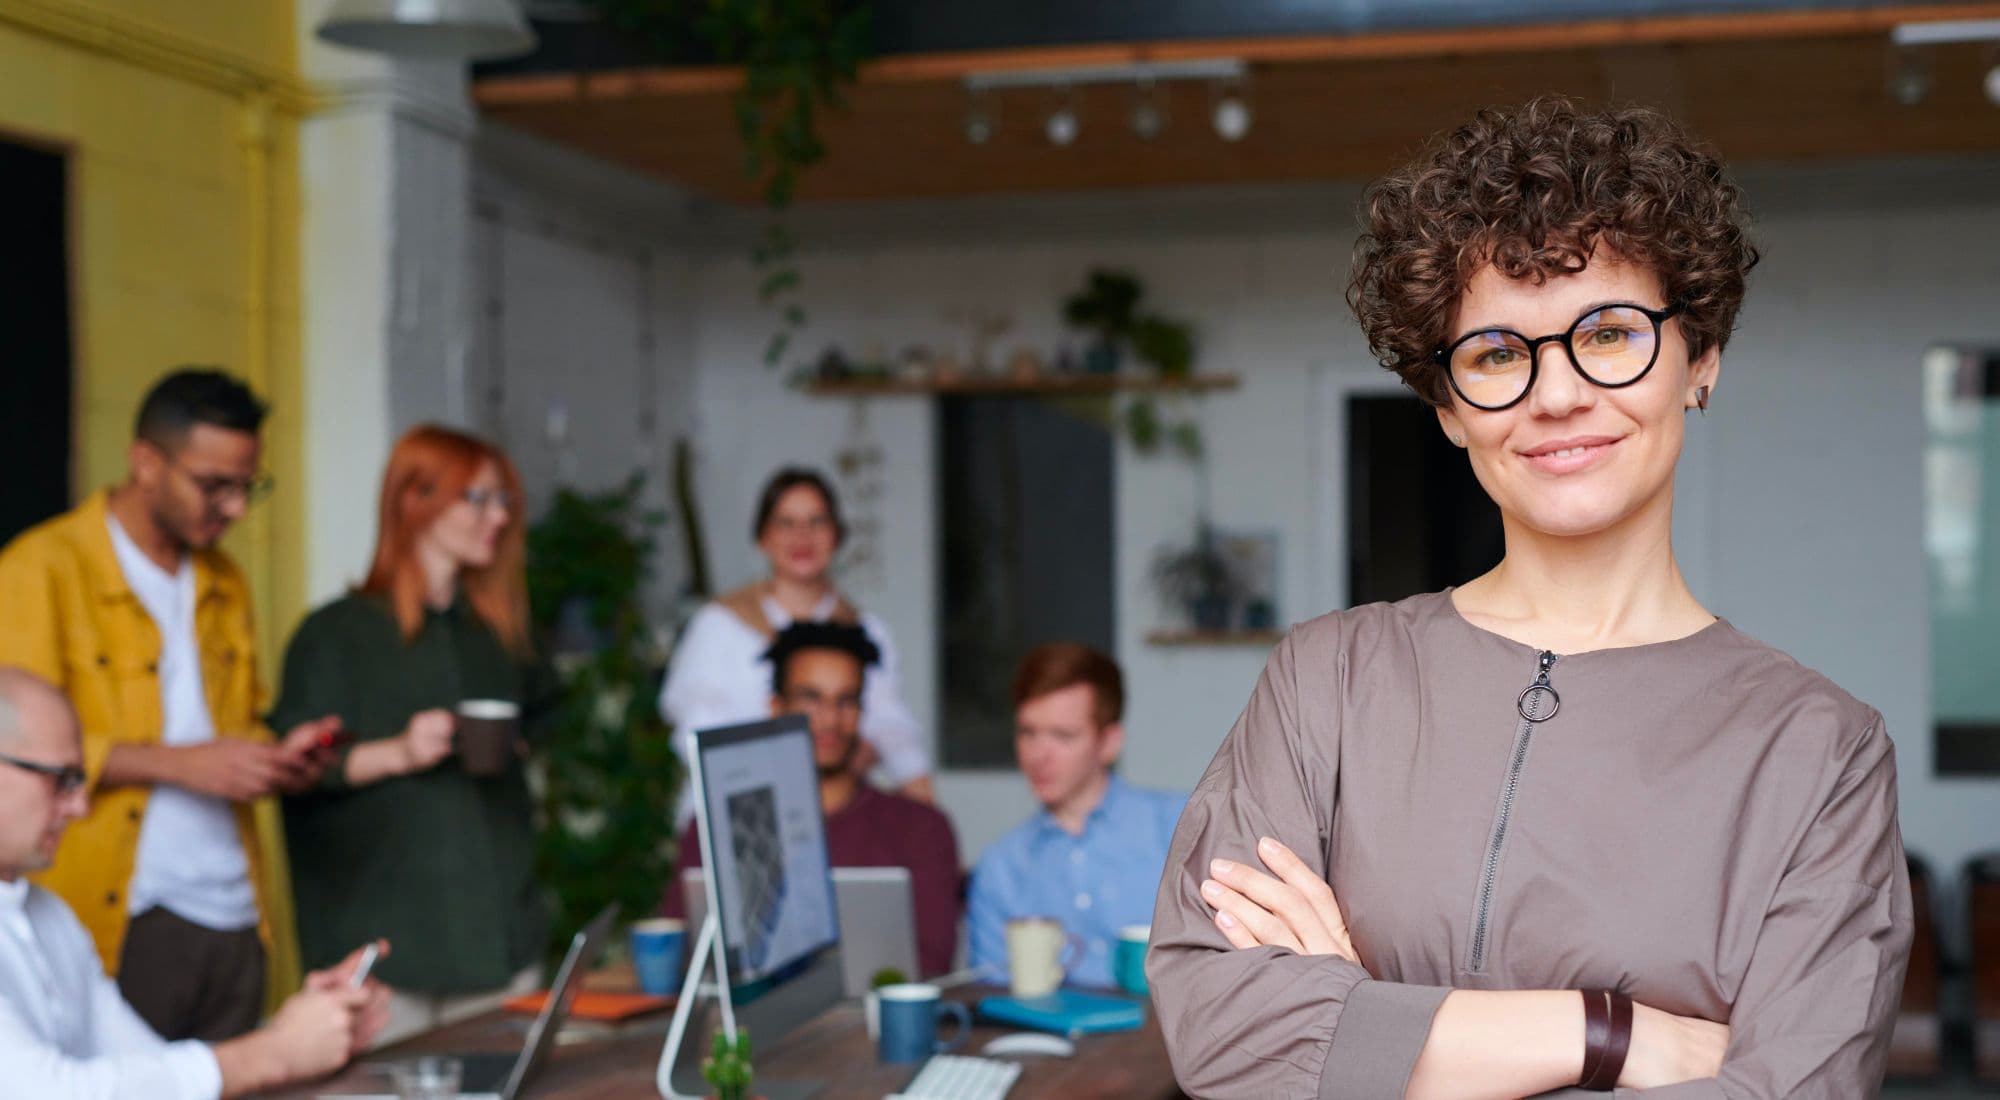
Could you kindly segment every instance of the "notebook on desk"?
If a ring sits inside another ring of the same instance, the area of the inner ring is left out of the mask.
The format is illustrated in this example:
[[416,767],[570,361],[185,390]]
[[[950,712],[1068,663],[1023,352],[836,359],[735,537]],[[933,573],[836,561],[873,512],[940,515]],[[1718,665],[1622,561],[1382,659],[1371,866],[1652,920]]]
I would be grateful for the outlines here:
[[1033,998],[998,996],[982,998],[977,1005],[978,1014],[983,1018],[1011,1026],[1050,1032],[1073,1037],[1086,1034],[1135,1030],[1145,1022],[1145,1009],[1142,1003],[1123,997],[1060,989],[1048,996]]

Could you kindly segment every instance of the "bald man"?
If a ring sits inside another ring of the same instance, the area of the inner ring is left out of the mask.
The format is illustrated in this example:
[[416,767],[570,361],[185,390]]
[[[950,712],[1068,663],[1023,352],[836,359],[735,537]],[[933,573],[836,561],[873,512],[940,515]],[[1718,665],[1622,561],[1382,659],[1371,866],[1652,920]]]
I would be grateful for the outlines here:
[[133,1097],[191,1100],[238,1096],[331,1072],[368,1044],[386,1017],[387,990],[371,980],[361,989],[350,988],[358,951],[334,969],[313,973],[265,1027],[219,1044],[163,1041],[128,1005],[104,971],[89,934],[63,901],[24,877],[51,864],[65,828],[87,810],[77,718],[66,699],[46,682],[23,670],[0,665],[0,1076],[5,1094],[47,1100],[109,1100]]

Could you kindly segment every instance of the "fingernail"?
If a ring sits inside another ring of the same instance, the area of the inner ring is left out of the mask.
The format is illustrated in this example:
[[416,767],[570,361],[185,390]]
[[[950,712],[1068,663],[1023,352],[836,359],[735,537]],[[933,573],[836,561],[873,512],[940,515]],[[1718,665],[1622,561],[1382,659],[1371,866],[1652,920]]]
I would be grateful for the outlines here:
[[1274,853],[1277,848],[1276,842],[1268,837],[1261,837],[1258,842],[1258,847],[1261,853]]
[[1236,865],[1230,861],[1222,859],[1212,859],[1211,864],[1211,873],[1220,876],[1227,875],[1233,872]]
[[1217,922],[1221,927],[1233,929],[1237,926],[1237,922],[1231,915],[1226,912],[1218,913]]
[[1211,880],[1204,882],[1201,887],[1202,894],[1212,900],[1218,899],[1221,895],[1221,887],[1215,882]]

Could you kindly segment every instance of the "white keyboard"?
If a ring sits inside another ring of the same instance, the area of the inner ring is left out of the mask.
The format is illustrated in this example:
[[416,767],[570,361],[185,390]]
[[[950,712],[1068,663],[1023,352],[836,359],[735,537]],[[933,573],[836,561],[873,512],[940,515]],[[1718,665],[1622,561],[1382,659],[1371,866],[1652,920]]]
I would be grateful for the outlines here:
[[899,1093],[891,1095],[887,1100],[1002,1100],[1022,1071],[1020,1062],[959,1055],[940,1054],[931,1057],[913,1080]]

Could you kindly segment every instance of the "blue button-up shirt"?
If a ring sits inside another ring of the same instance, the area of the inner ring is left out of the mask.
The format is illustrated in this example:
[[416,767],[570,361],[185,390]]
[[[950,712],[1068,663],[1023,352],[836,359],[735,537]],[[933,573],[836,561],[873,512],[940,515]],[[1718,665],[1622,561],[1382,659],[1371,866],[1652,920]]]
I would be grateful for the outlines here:
[[1007,970],[1005,922],[1017,917],[1042,916],[1057,918],[1083,948],[1068,965],[1067,982],[1077,985],[1113,986],[1112,960],[1120,928],[1149,923],[1172,835],[1188,795],[1129,786],[1112,775],[1101,803],[1088,815],[1081,835],[1070,834],[1044,809],[987,847],[973,870],[967,913],[970,964],[987,980],[1005,983]]

